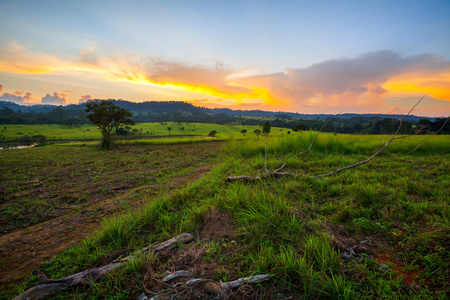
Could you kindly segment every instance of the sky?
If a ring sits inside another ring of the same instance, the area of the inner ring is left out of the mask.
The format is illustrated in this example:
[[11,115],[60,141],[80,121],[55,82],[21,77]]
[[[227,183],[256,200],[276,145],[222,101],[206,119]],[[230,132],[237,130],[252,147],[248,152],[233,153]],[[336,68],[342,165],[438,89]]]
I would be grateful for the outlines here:
[[0,0],[0,99],[21,104],[53,104],[62,105],[83,103],[91,99],[121,99],[138,102],[149,101],[186,101],[198,106],[249,110],[255,109],[304,113],[405,113],[426,93],[426,97],[414,113],[418,115],[447,118],[450,114],[450,0],[361,0],[231,1],[122,1]]

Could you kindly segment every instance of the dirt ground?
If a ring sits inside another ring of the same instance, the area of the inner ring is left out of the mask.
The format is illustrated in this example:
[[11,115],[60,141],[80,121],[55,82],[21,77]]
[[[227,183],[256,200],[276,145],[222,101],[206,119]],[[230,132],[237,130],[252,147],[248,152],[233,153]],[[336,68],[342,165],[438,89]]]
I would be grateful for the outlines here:
[[[139,147],[151,151],[156,149],[166,157],[168,153],[183,151],[193,153],[195,159],[184,165],[188,167],[185,172],[179,172],[180,163],[164,164],[164,172],[169,175],[158,181],[158,183],[141,185],[137,182],[130,181],[125,183],[114,181],[105,182],[105,189],[114,191],[113,197],[106,197],[99,189],[90,191],[89,199],[83,203],[66,206],[54,209],[51,214],[46,216],[46,220],[30,226],[13,230],[0,236],[0,286],[12,284],[21,277],[28,274],[42,263],[84,239],[100,227],[101,220],[116,213],[120,213],[124,203],[128,206],[135,207],[142,205],[151,197],[156,195],[162,187],[165,191],[180,188],[191,182],[199,179],[209,172],[210,167],[213,163],[220,147],[219,143],[206,143],[207,145],[200,144],[163,146],[157,146]],[[44,178],[42,185],[47,185]],[[63,189],[57,197],[64,193]],[[89,173],[85,173],[88,178]]]

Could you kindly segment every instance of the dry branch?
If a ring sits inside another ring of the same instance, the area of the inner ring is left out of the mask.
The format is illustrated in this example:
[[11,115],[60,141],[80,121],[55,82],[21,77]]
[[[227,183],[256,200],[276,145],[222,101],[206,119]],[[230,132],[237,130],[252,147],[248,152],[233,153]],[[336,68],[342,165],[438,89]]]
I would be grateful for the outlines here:
[[41,280],[40,284],[31,288],[14,298],[13,300],[40,299],[44,299],[48,297],[64,291],[73,286],[80,284],[90,284],[96,281],[101,277],[106,274],[123,267],[126,265],[128,260],[136,259],[137,255],[142,255],[145,257],[151,253],[155,253],[173,248],[178,243],[186,243],[193,240],[193,236],[187,233],[183,233],[162,243],[153,246],[149,246],[136,253],[121,260],[101,267],[91,269],[72,275],[60,279],[52,280],[47,279],[44,273],[40,273]]
[[[183,287],[170,291],[173,299],[173,293],[179,293],[181,289],[188,287],[192,287],[197,286],[201,287],[206,293],[211,294],[223,295],[231,291],[236,289],[244,284],[254,284],[262,282],[269,279],[274,275],[268,274],[260,274],[238,279],[234,281],[228,282],[215,282],[209,279],[200,278],[192,279],[183,284]],[[142,293],[139,298],[141,300],[149,299],[145,293]],[[150,299],[160,299],[161,294],[154,296]],[[177,271],[183,273],[188,271]],[[177,296],[181,298],[183,298],[178,294]],[[161,297],[162,299],[166,299],[165,297]],[[178,272],[172,273],[174,274]]]
[[264,274],[260,275],[256,275],[239,279],[234,281],[221,283],[222,288],[225,289],[235,289],[242,285],[242,284],[249,283],[259,283],[268,280],[269,278],[273,276],[269,274]]
[[[313,139],[309,147],[306,151],[300,152],[296,154],[287,160],[282,166],[278,168],[273,171],[268,171],[266,168],[266,172],[260,175],[256,176],[248,176],[244,175],[227,177],[226,182],[233,182],[237,181],[246,182],[253,182],[261,180],[266,178],[273,177],[285,176],[304,177],[317,178],[330,176],[336,174],[345,170],[353,168],[370,162],[373,158],[377,156],[390,145],[391,142],[399,138],[397,136],[401,129],[404,121],[412,112],[415,108],[427,95],[423,95],[418,101],[410,110],[400,121],[400,123],[396,131],[389,141],[385,143],[382,147],[366,159],[351,165],[340,168],[327,173],[316,175],[310,175],[288,172],[280,172],[287,164],[290,160],[298,156],[306,153],[310,151],[316,139],[316,138],[323,128],[321,128]],[[432,137],[428,137],[421,142],[418,146],[406,154],[410,153],[417,149],[425,140]],[[445,125],[449,119],[444,123],[444,124],[434,135],[438,133]],[[267,158],[267,146],[265,156]],[[265,163],[266,166],[266,160]]]
[[164,277],[162,281],[165,282],[169,281],[175,278],[184,277],[193,277],[194,275],[192,272],[184,270],[179,270]]

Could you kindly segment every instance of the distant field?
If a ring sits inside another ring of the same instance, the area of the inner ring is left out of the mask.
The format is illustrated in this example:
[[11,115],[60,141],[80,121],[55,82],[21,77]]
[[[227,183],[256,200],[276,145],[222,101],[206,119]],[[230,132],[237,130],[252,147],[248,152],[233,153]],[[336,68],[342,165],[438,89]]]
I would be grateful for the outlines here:
[[[221,125],[205,123],[183,123],[179,125],[170,121],[166,126],[159,123],[139,123],[131,128],[139,131],[133,135],[121,136],[117,138],[127,138],[131,137],[136,138],[149,138],[157,136],[165,136],[194,135],[207,136],[213,130],[217,131],[216,137],[221,138],[236,138],[244,135],[240,133],[243,129],[247,130],[246,136],[256,136],[253,132],[256,128],[261,129],[261,126],[227,125]],[[37,135],[42,135],[46,136],[48,140],[96,140],[101,138],[100,132],[95,126],[91,125],[70,126],[53,124],[51,125],[1,125],[0,142],[6,142],[14,140],[26,135],[30,136]],[[272,128],[272,135],[277,136],[287,133],[288,129],[282,128]],[[168,128],[171,128],[170,134]]]

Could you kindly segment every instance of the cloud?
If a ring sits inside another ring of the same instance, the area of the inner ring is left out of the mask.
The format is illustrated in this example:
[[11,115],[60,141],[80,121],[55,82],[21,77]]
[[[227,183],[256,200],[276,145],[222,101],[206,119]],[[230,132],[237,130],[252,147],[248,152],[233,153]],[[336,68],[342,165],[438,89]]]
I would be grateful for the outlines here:
[[[162,85],[172,85],[226,99],[235,99],[238,104],[248,104],[250,99],[262,99],[259,104],[277,105],[279,109],[285,109],[303,112],[310,111],[336,112],[341,111],[363,111],[380,110],[385,104],[384,99],[392,90],[423,92],[427,92],[436,99],[450,100],[450,62],[430,54],[426,54],[404,57],[392,51],[379,51],[365,54],[358,57],[328,60],[303,69],[289,68],[284,72],[262,75],[238,76],[247,73],[240,70],[235,70],[218,63],[211,67],[176,62],[163,58],[153,58],[134,61],[126,68],[123,59],[121,68],[115,68],[116,72],[111,72],[111,76],[118,79]],[[399,83],[394,87],[391,83],[400,82],[407,77],[412,84],[403,86]],[[253,101],[252,106],[259,105]]]
[[3,89],[3,87],[0,83],[0,93]]
[[65,72],[69,74],[93,74],[112,80],[117,80],[149,85],[150,90],[152,85],[166,86],[228,100],[227,106],[249,104],[253,106],[266,105],[272,109],[302,112],[326,112],[333,113],[342,111],[353,112],[386,111],[386,99],[406,95],[417,98],[427,92],[431,98],[450,101],[450,61],[428,54],[404,56],[389,50],[366,53],[354,58],[344,58],[328,60],[303,68],[287,68],[282,72],[270,74],[250,75],[256,73],[246,68],[236,69],[219,62],[208,65],[202,65],[179,61],[165,57],[149,57],[134,55],[105,56],[92,47],[82,50],[77,57],[70,60],[62,60],[45,54],[31,52],[13,41],[0,49],[0,71],[24,73],[43,72]]
[[[342,107],[360,109],[373,109],[384,105],[381,96],[390,92],[385,84],[399,75],[412,74],[417,77],[435,76],[445,74],[450,71],[450,63],[440,58],[427,54],[408,57],[403,57],[391,51],[380,51],[362,55],[353,59],[328,60],[303,69],[287,69],[285,73],[281,73],[243,78],[239,79],[240,84],[250,87],[265,88],[274,98],[284,100],[286,107],[293,107],[297,110],[307,110],[313,108],[318,108],[325,110]],[[450,93],[448,97],[444,100],[450,100]]]
[[81,96],[81,98],[79,100],[79,104],[82,104],[88,102],[88,101],[94,99],[89,95],[83,95],[85,96]]
[[62,105],[66,104],[66,98],[65,100],[66,94],[63,93],[59,94],[55,92],[54,92],[53,96],[49,94],[47,94],[41,99],[41,103],[46,104],[53,104]]
[[387,111],[388,114],[400,114],[404,111],[401,108],[396,105],[393,106],[389,109]]
[[[17,91],[13,94],[9,93],[4,93],[4,94],[0,96],[0,100],[13,102],[17,104],[25,104],[30,102],[32,98],[32,94],[28,92],[23,96],[21,95],[25,92],[21,91]],[[0,91],[2,90],[1,88]]]
[[13,40],[14,41],[6,42],[0,48],[0,71],[4,71],[14,73],[50,73],[61,68],[57,66],[63,64],[61,60],[53,56],[43,53],[39,53],[30,51]]

